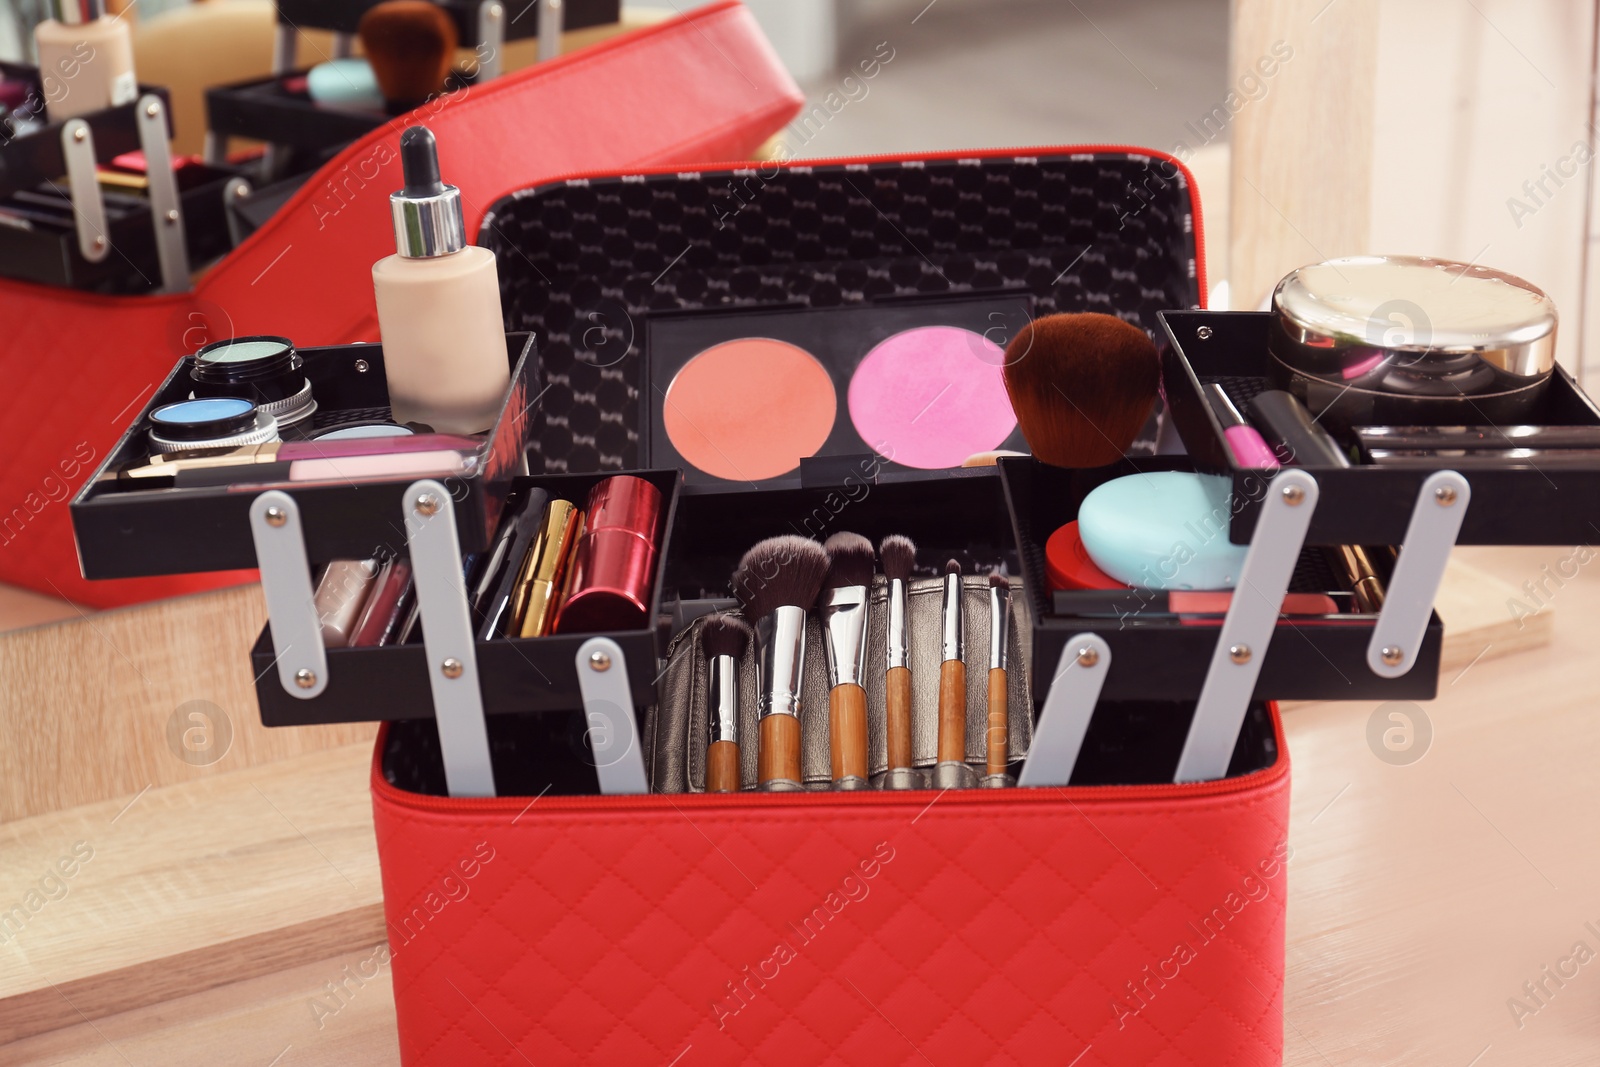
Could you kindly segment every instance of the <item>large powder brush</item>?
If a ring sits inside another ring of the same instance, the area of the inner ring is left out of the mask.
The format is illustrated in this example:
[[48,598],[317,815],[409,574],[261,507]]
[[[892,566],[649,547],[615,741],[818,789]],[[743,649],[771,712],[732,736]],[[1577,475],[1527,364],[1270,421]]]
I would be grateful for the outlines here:
[[1159,355],[1145,331],[1113,316],[1095,313],[1074,313],[1045,316],[1026,325],[1007,346],[1003,376],[1018,424],[1036,459],[1061,468],[1097,467],[1115,462],[1125,455],[1150,417],[1159,386]]
[[455,24],[442,8],[428,0],[386,0],[369,9],[361,18],[358,31],[364,52],[371,66],[380,91],[392,108],[412,109],[442,91],[453,62],[459,39]]

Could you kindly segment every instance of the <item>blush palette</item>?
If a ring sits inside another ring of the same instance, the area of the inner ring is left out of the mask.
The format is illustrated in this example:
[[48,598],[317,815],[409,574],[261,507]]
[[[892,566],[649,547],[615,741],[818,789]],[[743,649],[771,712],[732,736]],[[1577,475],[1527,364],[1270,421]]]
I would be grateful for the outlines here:
[[806,461],[858,457],[881,476],[955,468],[973,453],[1024,447],[1001,375],[1005,344],[1033,315],[1033,297],[1018,292],[977,297],[903,300],[836,308],[746,308],[652,314],[644,328],[649,391],[642,397],[649,452],[659,466],[682,465],[688,486],[744,488],[801,484]]

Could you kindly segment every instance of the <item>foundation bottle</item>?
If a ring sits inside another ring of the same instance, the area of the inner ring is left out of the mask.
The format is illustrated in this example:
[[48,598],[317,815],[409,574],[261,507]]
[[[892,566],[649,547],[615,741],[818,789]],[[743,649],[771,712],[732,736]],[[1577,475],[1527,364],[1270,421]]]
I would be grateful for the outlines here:
[[45,7],[50,17],[37,26],[35,32],[42,88],[48,121],[58,122],[107,108],[134,102],[138,93],[129,23],[105,17],[103,0],[47,0]]
[[509,386],[510,372],[495,258],[490,250],[467,243],[459,190],[441,181],[434,136],[426,127],[413,126],[401,136],[401,155],[405,187],[390,197],[398,253],[378,261],[372,270],[389,396],[394,419],[402,423],[421,423],[440,433],[474,434],[490,430],[501,409]]

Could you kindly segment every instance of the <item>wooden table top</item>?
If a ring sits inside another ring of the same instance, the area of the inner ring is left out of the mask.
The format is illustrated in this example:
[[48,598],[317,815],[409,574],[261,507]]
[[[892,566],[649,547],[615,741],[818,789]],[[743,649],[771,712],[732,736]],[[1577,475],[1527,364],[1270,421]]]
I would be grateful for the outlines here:
[[[1465,559],[1515,584],[1544,584],[1538,596],[1557,610],[1553,644],[1502,659],[1486,658],[1442,677],[1439,700],[1381,710],[1382,728],[1405,728],[1387,715],[1398,710],[1412,721],[1412,748],[1398,754],[1368,740],[1374,702],[1301,705],[1286,712],[1293,773],[1285,1064],[1294,1067],[1443,1064],[1452,1067],[1593,1065],[1600,1053],[1600,963],[1583,966],[1559,988],[1544,976],[1581,943],[1600,954],[1600,940],[1585,924],[1600,926],[1600,856],[1590,831],[1600,811],[1600,563],[1583,562],[1574,578],[1548,578],[1574,569],[1572,548],[1462,549]],[[328,1001],[328,988],[371,952],[363,950],[37,1036],[0,1049],[0,1062],[126,1065],[235,1063],[277,1067],[390,1065],[398,1062],[393,1002],[386,975]],[[1543,981],[1548,992],[1531,997],[1523,983]]]

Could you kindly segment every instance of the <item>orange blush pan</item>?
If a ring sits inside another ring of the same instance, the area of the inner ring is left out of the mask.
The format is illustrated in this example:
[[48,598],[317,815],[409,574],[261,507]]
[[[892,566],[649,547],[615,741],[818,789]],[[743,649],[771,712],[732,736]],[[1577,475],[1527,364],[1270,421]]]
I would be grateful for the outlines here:
[[709,475],[726,480],[751,482],[782,476],[797,469],[802,459],[816,455],[832,432],[838,408],[836,391],[828,372],[816,358],[798,346],[766,338],[746,338],[718,344],[699,353],[681,369],[667,388],[663,406],[663,427],[668,438],[685,462]]

